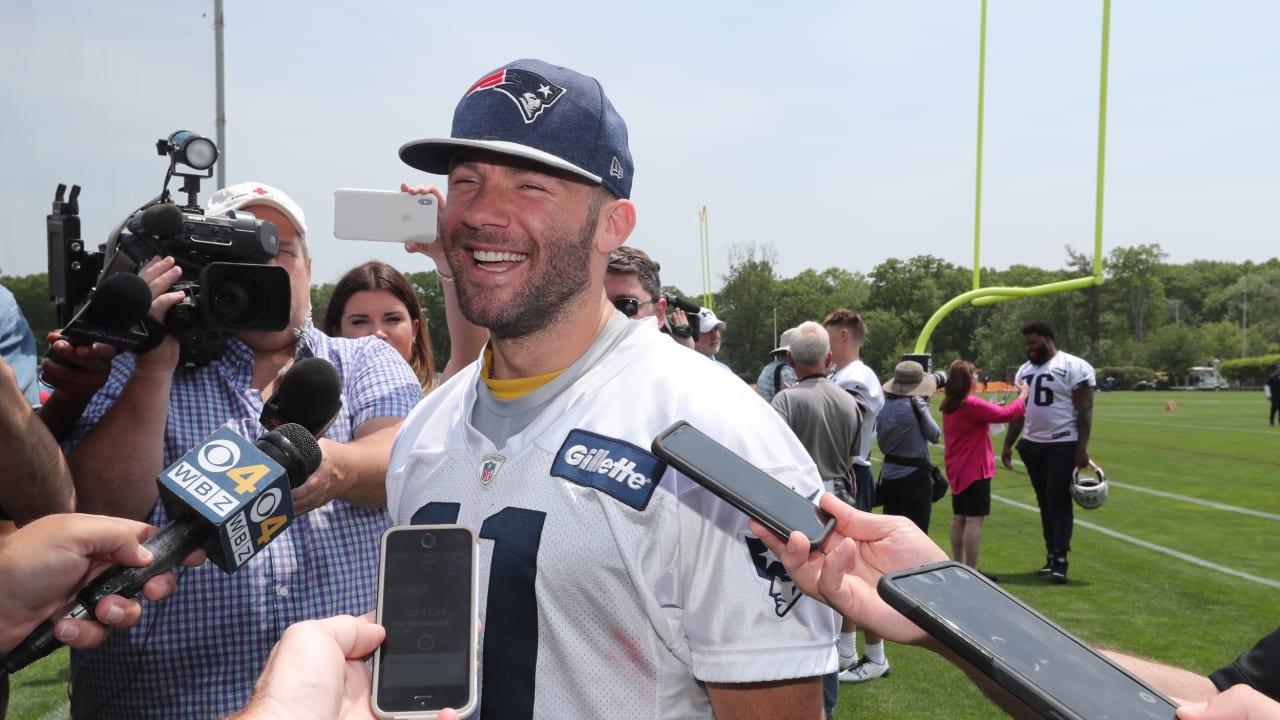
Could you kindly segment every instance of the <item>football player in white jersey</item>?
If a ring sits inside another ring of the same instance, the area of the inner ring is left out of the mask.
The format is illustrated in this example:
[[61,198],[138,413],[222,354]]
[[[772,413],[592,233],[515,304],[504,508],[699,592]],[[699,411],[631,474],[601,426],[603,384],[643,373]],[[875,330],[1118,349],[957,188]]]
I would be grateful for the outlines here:
[[481,78],[458,103],[451,137],[409,142],[399,152],[412,167],[449,177],[441,237],[464,316],[491,333],[482,357],[428,396],[410,415],[392,453],[387,502],[396,523],[461,522],[479,529],[480,607],[483,629],[479,716],[487,718],[680,718],[764,716],[816,720],[822,715],[819,677],[836,668],[835,625],[830,608],[797,594],[776,558],[749,532],[745,516],[661,462],[649,450],[653,436],[679,418],[687,420],[801,494],[817,499],[822,485],[814,464],[778,415],[745,384],[661,335],[656,323],[632,322],[607,299],[604,278],[609,254],[628,238],[637,216],[629,198],[633,171],[625,124],[594,79],[535,60],[519,60]]
[[1011,470],[1013,444],[1025,430],[1025,436],[1017,445],[1020,458],[1026,467],[1039,504],[1047,562],[1039,572],[1055,584],[1067,583],[1068,558],[1073,528],[1073,509],[1070,486],[1075,469],[1089,467],[1088,445],[1091,429],[1095,370],[1086,360],[1056,349],[1053,329],[1045,322],[1033,322],[1023,328],[1024,345],[1028,359],[1017,371],[1017,379],[1028,383],[1031,391],[1025,416],[1010,422],[1001,454],[1002,463]]
[[[836,385],[854,395],[862,411],[861,452],[852,461],[855,507],[870,512],[874,503],[874,479],[869,458],[876,436],[876,417],[885,404],[883,389],[874,371],[860,359],[860,350],[868,328],[861,314],[841,307],[831,313],[822,321],[830,336],[834,372],[831,378]],[[889,670],[883,639],[869,630],[865,633],[863,657],[859,657],[856,648],[856,624],[847,618],[842,621],[839,642],[839,682],[862,682],[884,676]]]

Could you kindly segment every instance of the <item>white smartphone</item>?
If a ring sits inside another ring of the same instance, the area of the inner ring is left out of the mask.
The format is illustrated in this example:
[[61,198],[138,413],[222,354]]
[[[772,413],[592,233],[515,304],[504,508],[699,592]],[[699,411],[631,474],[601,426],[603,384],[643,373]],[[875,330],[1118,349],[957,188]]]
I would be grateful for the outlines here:
[[339,188],[334,192],[334,236],[346,240],[431,243],[435,240],[437,233],[438,200],[433,194],[415,195],[400,191]]
[[388,528],[381,537],[377,611],[377,622],[387,630],[385,640],[374,655],[372,708],[378,719],[435,719],[443,708],[455,708],[461,717],[469,717],[477,703],[477,540],[475,531],[466,525],[411,525]]
[[1177,706],[1151,687],[967,566],[951,561],[885,574],[878,583],[878,593],[886,602],[982,671],[1044,718],[1059,720],[1173,720]]

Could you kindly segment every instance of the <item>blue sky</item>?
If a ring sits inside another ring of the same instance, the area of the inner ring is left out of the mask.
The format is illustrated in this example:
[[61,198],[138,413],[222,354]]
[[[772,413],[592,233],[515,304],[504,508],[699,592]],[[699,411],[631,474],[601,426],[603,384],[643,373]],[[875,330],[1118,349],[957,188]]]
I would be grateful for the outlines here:
[[[931,254],[968,268],[972,265],[980,1],[815,2],[783,4],[646,2],[438,3],[226,0],[227,180],[262,180],[287,190],[308,212],[316,282],[330,282],[354,264],[379,256],[406,271],[430,270],[430,261],[390,245],[332,239],[332,191],[339,187],[397,188],[399,182],[432,180],[400,163],[395,150],[408,139],[447,134],[456,99],[476,79],[512,58],[539,57],[598,77],[630,127],[639,223],[631,241],[663,263],[663,282],[700,293],[698,209],[708,206],[713,289],[720,287],[731,244],[773,245],[782,276],[834,266],[867,273],[886,258]],[[1179,263],[1197,259],[1266,261],[1280,239],[1280,142],[1277,138],[1280,4],[1259,0],[1116,0],[1112,16],[1104,249],[1158,242]],[[179,128],[214,135],[212,1],[48,2],[17,0],[0,5],[0,210],[0,274],[22,275],[46,269],[44,218],[57,182],[80,183],[85,237],[96,245],[118,220],[159,192],[165,166],[153,142]],[[1088,252],[1093,244],[1101,3],[991,0],[989,7],[982,265],[1004,269],[1013,263],[1062,268],[1067,245]]]

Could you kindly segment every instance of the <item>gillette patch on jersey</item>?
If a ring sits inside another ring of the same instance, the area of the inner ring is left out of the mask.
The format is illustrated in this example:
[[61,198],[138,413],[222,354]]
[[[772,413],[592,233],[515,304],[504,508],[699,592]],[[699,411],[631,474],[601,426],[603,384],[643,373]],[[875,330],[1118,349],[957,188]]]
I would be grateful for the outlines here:
[[598,490],[638,510],[644,510],[667,467],[665,463],[645,450],[627,442],[574,428],[558,451],[551,469],[551,474],[582,486]]

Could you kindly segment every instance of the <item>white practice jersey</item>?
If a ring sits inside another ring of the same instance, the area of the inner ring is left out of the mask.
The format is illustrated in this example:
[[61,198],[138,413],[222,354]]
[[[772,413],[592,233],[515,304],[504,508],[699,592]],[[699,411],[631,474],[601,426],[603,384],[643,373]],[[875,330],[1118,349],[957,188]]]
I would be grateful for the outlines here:
[[407,419],[397,439],[389,467],[388,504],[396,523],[460,522],[478,528],[480,539],[480,611],[483,626],[480,718],[704,718],[713,716],[703,682],[752,682],[811,677],[835,671],[835,616],[829,608],[798,593],[778,562],[749,532],[744,515],[657,459],[649,450],[652,439],[676,420],[685,419],[806,497],[816,498],[822,486],[812,460],[774,410],[740,380],[664,336],[648,323],[631,323],[617,344],[548,403],[531,423],[497,447],[470,423],[481,386],[478,362],[427,397]]
[[1077,440],[1076,413],[1072,398],[1073,389],[1086,386],[1092,388],[1096,385],[1094,368],[1085,360],[1062,351],[1058,352],[1041,366],[1026,361],[1018,370],[1017,378],[1028,382],[1030,389],[1026,410],[1023,437],[1028,440],[1042,443],[1071,442]]
[[866,409],[863,414],[860,441],[861,452],[859,457],[854,459],[855,464],[870,466],[869,455],[875,445],[876,429],[876,417],[884,405],[885,400],[882,387],[874,371],[859,359],[847,364],[835,372],[831,379],[839,387],[855,394]]

